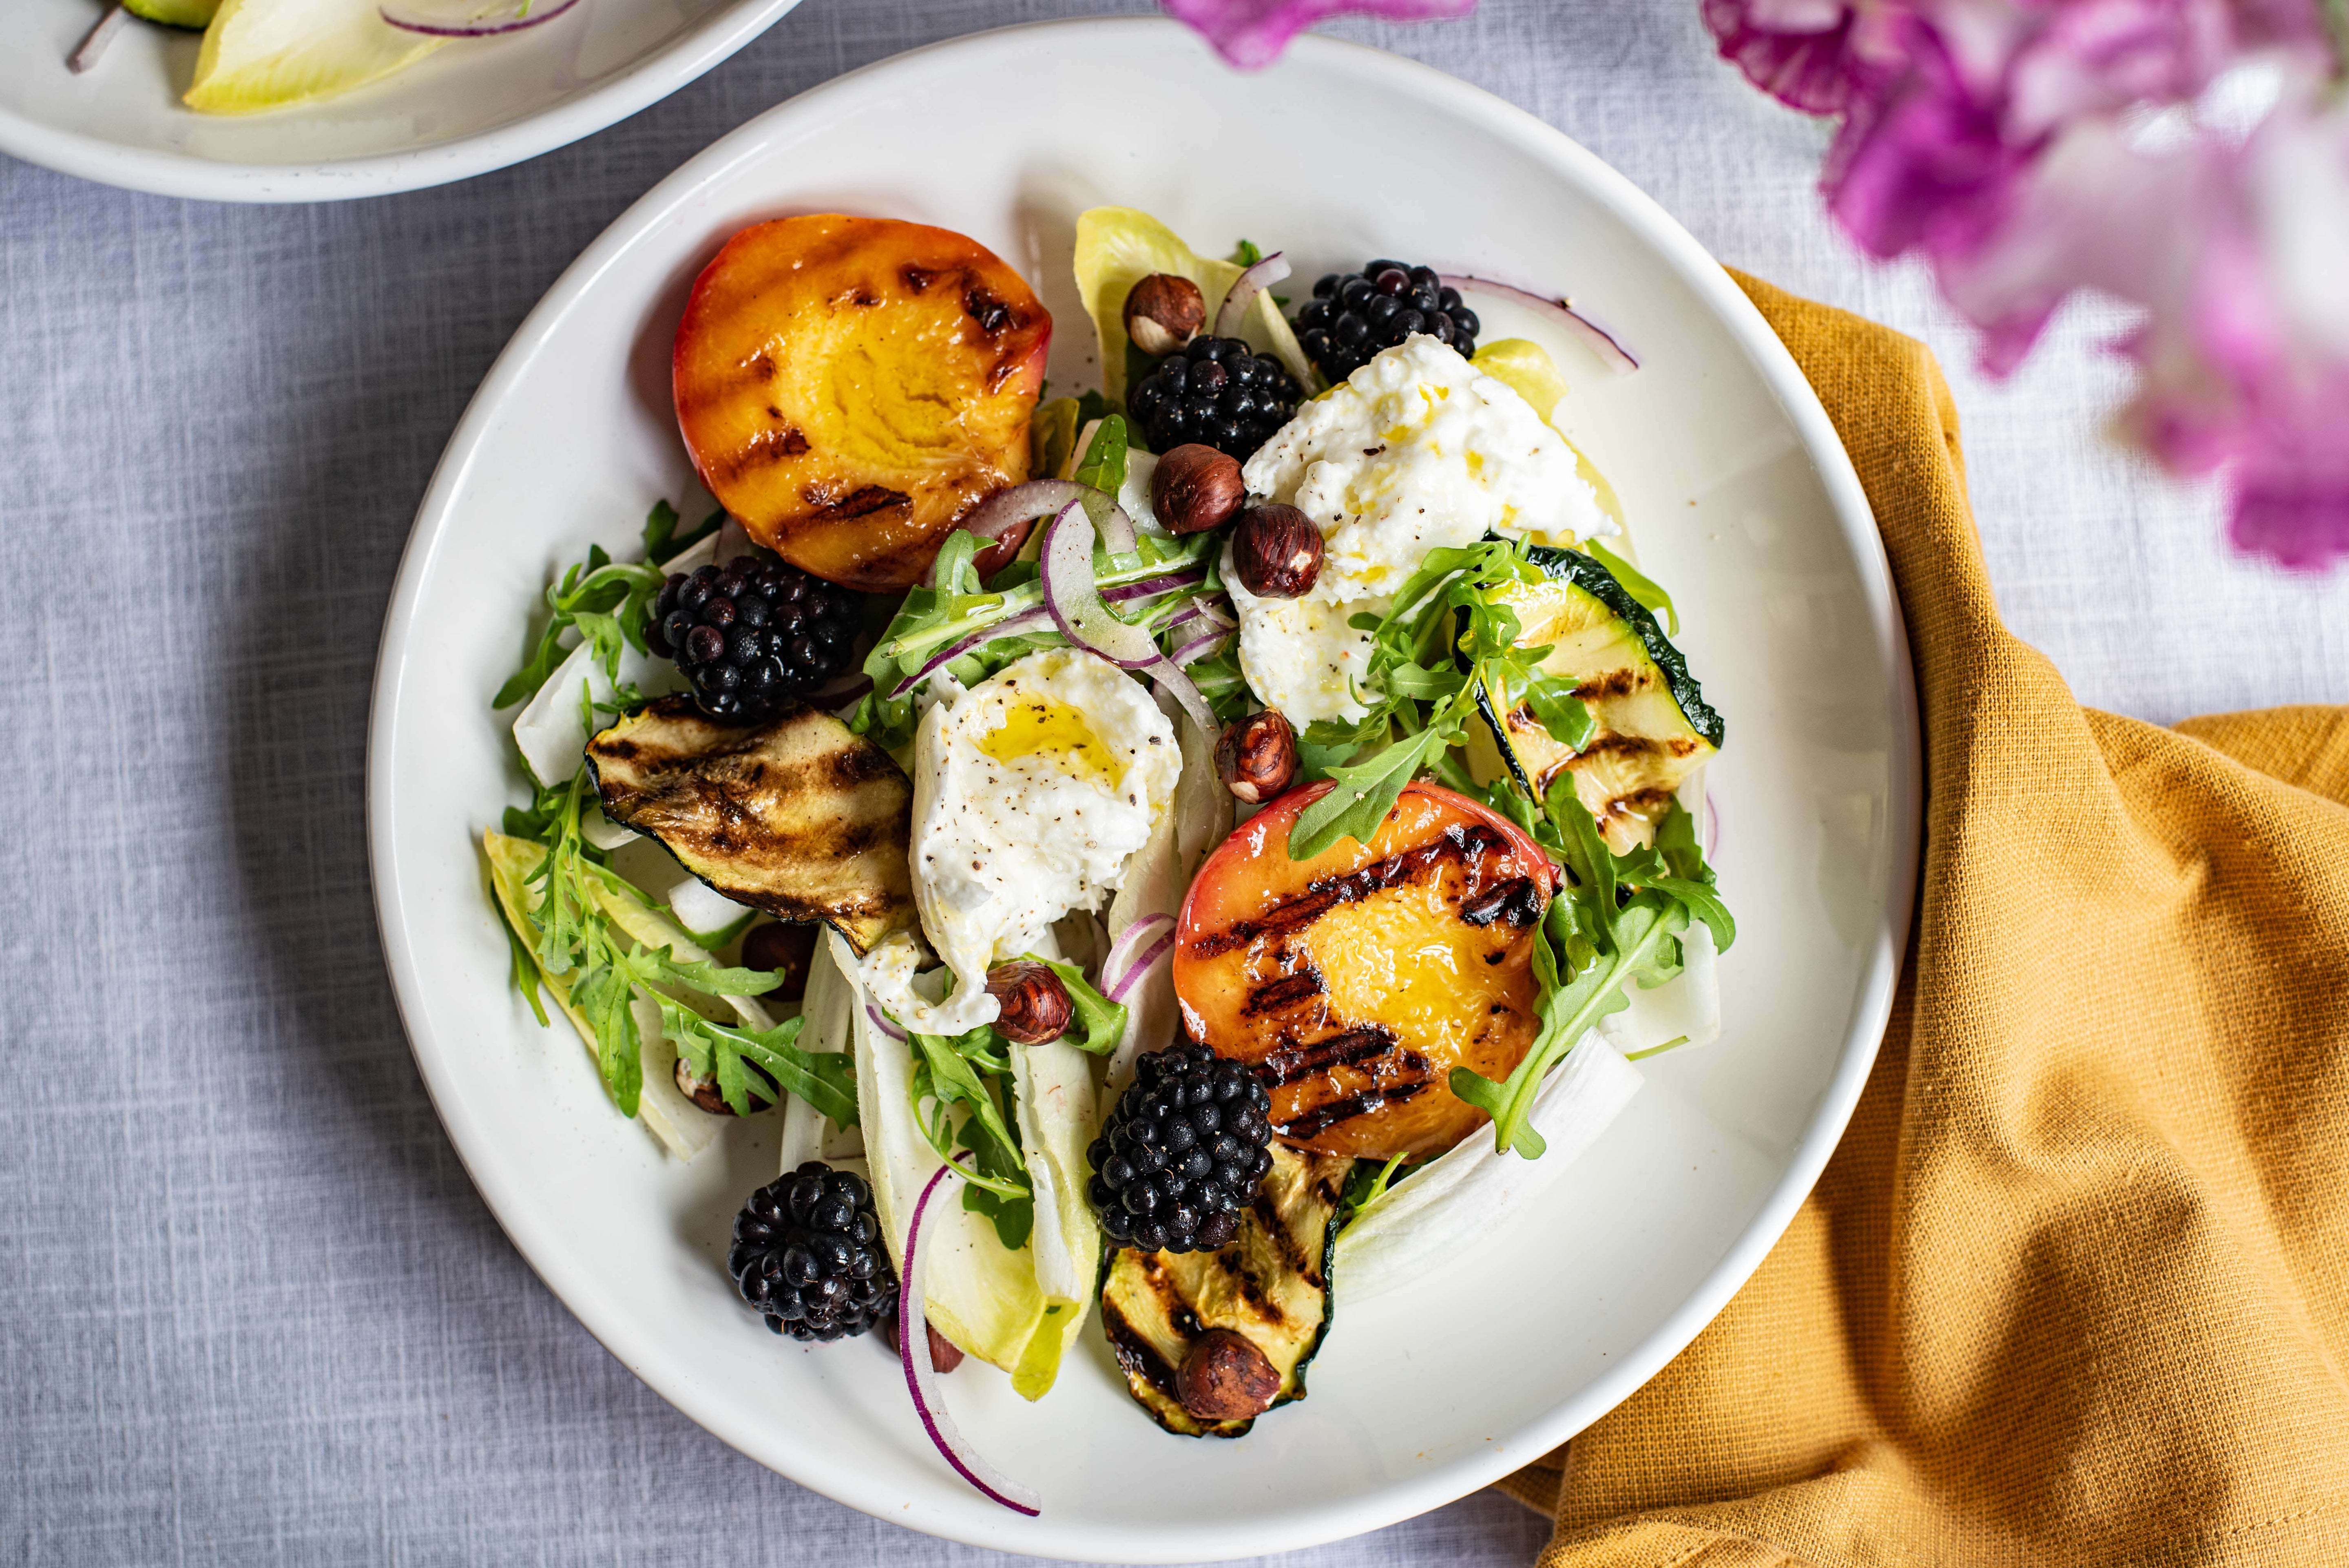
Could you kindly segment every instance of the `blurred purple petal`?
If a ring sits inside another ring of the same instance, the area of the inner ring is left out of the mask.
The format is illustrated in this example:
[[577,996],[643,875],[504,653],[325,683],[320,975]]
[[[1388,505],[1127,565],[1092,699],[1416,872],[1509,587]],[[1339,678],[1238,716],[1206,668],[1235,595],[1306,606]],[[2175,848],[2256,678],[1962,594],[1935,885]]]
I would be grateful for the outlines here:
[[2222,471],[2231,490],[2230,536],[2238,547],[2303,570],[2321,570],[2349,555],[2349,313],[2340,280],[2349,276],[2349,110],[2318,81],[2302,81],[2244,147],[2206,150],[2204,161],[2218,173],[2197,205],[2194,235],[2156,284],[2147,321],[2124,347],[2144,373],[2140,390],[2125,415],[2126,428],[2158,459],[2181,474]]
[[1846,0],[1703,0],[1702,15],[1723,57],[1733,63],[1754,85],[1798,110],[1823,115],[1842,112],[1849,98],[1857,63],[1851,47],[1859,13]]
[[1342,14],[1366,15],[1397,22],[1459,17],[1473,10],[1476,0],[1162,0],[1165,12],[1202,34],[1232,66],[1250,71],[1272,65],[1298,32],[1326,17]]
[[[2222,475],[2231,490],[2230,535],[2240,547],[2306,569],[2349,557],[2349,108],[2334,77],[2345,62],[2328,42],[2317,0],[1702,0],[1704,16],[1723,54],[1760,87],[1797,108],[1842,117],[1821,181],[1832,217],[1870,255],[1923,260],[1945,295],[1979,330],[1982,364],[1993,374],[2012,372],[2073,292],[2088,289],[2141,308],[2144,321],[2119,346],[2140,368],[2139,390],[2121,418],[2122,432],[2175,473]],[[2263,80],[2282,92],[2245,104],[2233,89]],[[2227,75],[2257,53],[2265,71]]]

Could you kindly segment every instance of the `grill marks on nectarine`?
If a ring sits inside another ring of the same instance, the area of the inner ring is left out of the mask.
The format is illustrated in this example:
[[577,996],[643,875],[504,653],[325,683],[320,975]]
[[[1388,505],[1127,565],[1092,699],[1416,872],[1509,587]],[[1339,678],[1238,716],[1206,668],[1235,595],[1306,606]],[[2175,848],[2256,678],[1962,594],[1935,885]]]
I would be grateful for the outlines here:
[[968,237],[918,224],[826,213],[757,224],[733,236],[698,279],[678,331],[673,392],[681,429],[704,482],[754,538],[804,570],[861,590],[896,591],[919,580],[954,522],[988,494],[1029,477],[1028,424],[1041,383],[1050,318],[1017,273]]
[[1235,836],[1202,870],[1179,928],[1174,976],[1187,1026],[1217,1053],[1258,1064],[1273,1085],[1270,1119],[1279,1139],[1294,1146],[1361,1157],[1433,1154],[1451,1146],[1485,1119],[1449,1091],[1449,1071],[1461,1064],[1502,1078],[1521,1059],[1537,1026],[1530,944],[1551,884],[1548,862],[1496,819],[1452,792],[1414,786],[1368,848],[1348,841],[1307,863],[1288,861],[1285,839],[1301,802],[1294,793]]

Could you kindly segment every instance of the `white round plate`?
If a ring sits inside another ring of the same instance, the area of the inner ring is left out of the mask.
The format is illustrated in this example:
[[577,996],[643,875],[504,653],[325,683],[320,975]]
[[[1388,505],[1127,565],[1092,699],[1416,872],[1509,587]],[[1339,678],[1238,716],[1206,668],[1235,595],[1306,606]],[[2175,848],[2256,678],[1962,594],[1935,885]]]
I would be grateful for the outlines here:
[[327,100],[243,117],[196,113],[180,101],[192,77],[202,35],[130,19],[88,73],[73,75],[65,61],[104,9],[103,0],[13,0],[13,45],[0,55],[0,152],[86,179],[157,194],[208,200],[266,202],[316,201],[386,194],[460,181],[537,156],[604,129],[663,98],[717,66],[782,17],[799,0],[589,0],[538,28],[498,38],[454,43],[387,78]]
[[[1267,76],[1235,76],[1174,25],[1138,20],[1035,26],[929,47],[826,85],[730,134],[646,196],[581,256],[519,330],[463,417],[421,508],[386,624],[372,721],[368,810],[374,872],[389,965],[420,1068],[454,1142],[500,1221],[545,1281],[617,1357],[709,1431],[801,1483],[885,1520],[990,1548],[1124,1563],[1196,1560],[1290,1549],[1375,1528],[1451,1501],[1543,1454],[1630,1394],[1710,1320],[1773,1245],[1830,1154],[1866,1078],[1889,1006],[1918,863],[1920,779],[1912,692],[1899,613],[1866,500],[1825,415],[1789,356],[1721,269],[1648,199],[1561,135],[1484,92],[1392,56],[1309,36]],[[1647,569],[1677,594],[1685,651],[1729,726],[1709,787],[1721,806],[1718,867],[1742,934],[1722,966],[1726,1037],[1643,1064],[1648,1087],[1540,1207],[1417,1285],[1338,1310],[1305,1401],[1270,1414],[1237,1443],[1167,1437],[1128,1401],[1100,1335],[1089,1329],[1054,1391],[1031,1407],[975,1363],[947,1382],[958,1419],[983,1450],[1044,1496],[1040,1518],[1016,1517],[962,1484],[922,1437],[894,1360],[871,1341],[806,1349],[772,1337],[734,1298],[719,1262],[735,1206],[774,1171],[771,1131],[679,1167],[610,1108],[578,1039],[538,1027],[507,985],[507,946],[483,892],[475,839],[520,792],[520,771],[488,709],[548,574],[599,542],[623,552],[656,497],[701,505],[669,408],[669,345],[687,287],[723,239],[750,222],[809,210],[896,215],[971,232],[1026,273],[1055,315],[1054,384],[1087,385],[1093,338],[1069,277],[1073,218],[1102,202],[1146,208],[1210,253],[1245,237],[1290,253],[1301,276],[1387,253],[1568,291],[1620,331],[1645,367],[1609,380],[1582,349],[1497,306],[1485,335],[1544,332],[1574,387],[1578,428],[1623,497]]]

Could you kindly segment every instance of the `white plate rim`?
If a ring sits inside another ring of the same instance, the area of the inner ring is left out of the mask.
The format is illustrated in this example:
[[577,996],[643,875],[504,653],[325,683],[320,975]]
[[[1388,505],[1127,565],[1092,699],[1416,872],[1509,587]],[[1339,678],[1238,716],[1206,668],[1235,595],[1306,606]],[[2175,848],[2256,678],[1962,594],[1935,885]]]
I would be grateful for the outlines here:
[[735,0],[594,88],[509,124],[421,148],[304,164],[241,163],[121,144],[79,131],[59,129],[0,105],[0,152],[76,178],[150,194],[223,202],[299,203],[340,201],[404,192],[466,180],[535,158],[615,125],[678,91],[721,64],[794,9],[801,0]]
[[[1663,1368],[1719,1314],[1776,1244],[1832,1155],[1864,1089],[1890,1015],[1921,872],[1923,777],[1920,723],[1905,620],[1871,506],[1831,421],[1790,353],[1723,267],[1649,196],[1570,138],[1523,109],[1433,67],[1364,46],[1308,33],[1291,46],[1301,57],[1325,58],[1448,110],[1550,165],[1637,231],[1711,308],[1777,398],[1812,461],[1861,575],[1873,645],[1895,676],[1886,696],[1889,733],[1887,833],[1891,870],[1870,956],[1833,1071],[1787,1167],[1735,1243],[1677,1308],[1609,1370],[1547,1415],[1480,1450],[1361,1497],[1302,1506],[1274,1522],[1252,1521],[1246,1538],[1217,1538],[1211,1524],[1165,1548],[1110,1532],[1097,1547],[1033,1538],[1034,1522],[993,1509],[916,1526],[972,1546],[1067,1560],[1141,1563],[1221,1559],[1298,1550],[1376,1530],[1456,1501],[1548,1452],[1608,1413]],[[1094,17],[1023,24],[933,43],[853,70],[777,105],[712,143],[633,203],[560,275],[506,345],[462,415],[420,503],[387,612],[370,708],[366,804],[370,869],[388,969],[421,1078],[462,1162],[489,1207],[534,1272],[605,1347],[704,1430],[802,1486],[885,1522],[907,1524],[885,1483],[824,1468],[818,1454],[782,1458],[688,1391],[664,1387],[629,1355],[626,1331],[554,1243],[475,1167],[466,1150],[481,1130],[462,1111],[436,1041],[429,1050],[417,1026],[423,983],[402,934],[411,917],[390,846],[393,821],[390,726],[400,691],[402,650],[418,625],[418,599],[469,469],[480,455],[506,392],[598,275],[783,127],[817,115],[868,77],[945,51],[989,49],[1016,37],[1081,30],[1174,27],[1154,17]]]

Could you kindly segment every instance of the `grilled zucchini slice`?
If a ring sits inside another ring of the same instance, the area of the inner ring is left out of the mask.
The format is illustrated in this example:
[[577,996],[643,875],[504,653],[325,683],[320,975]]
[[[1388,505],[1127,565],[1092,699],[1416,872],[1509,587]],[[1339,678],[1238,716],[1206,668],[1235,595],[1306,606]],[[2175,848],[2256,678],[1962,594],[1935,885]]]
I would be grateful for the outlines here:
[[1597,723],[1596,733],[1578,753],[1557,741],[1523,704],[1501,715],[1489,691],[1479,691],[1479,704],[1513,772],[1537,799],[1560,773],[1570,774],[1578,798],[1594,815],[1609,846],[1619,854],[1649,844],[1678,787],[1720,748],[1724,723],[1650,612],[1595,558],[1571,550],[1536,548],[1527,552],[1547,581],[1516,586],[1500,595],[1520,618],[1520,645],[1552,647],[1540,666],[1545,673],[1570,680]]
[[1253,1420],[1201,1421],[1185,1411],[1175,1392],[1177,1372],[1195,1342],[1209,1329],[1222,1327],[1243,1335],[1263,1352],[1283,1379],[1274,1408],[1306,1397],[1304,1371],[1326,1336],[1330,1317],[1330,1265],[1351,1157],[1300,1152],[1276,1142],[1270,1147],[1273,1163],[1233,1243],[1219,1251],[1171,1253],[1113,1248],[1103,1272],[1101,1297],[1104,1330],[1133,1397],[1165,1430],[1182,1436],[1237,1438],[1249,1431]]
[[837,930],[860,954],[889,932],[912,924],[915,915],[908,857],[912,784],[888,753],[827,714],[802,707],[759,727],[729,726],[708,718],[682,694],[658,698],[592,738],[585,760],[607,819],[660,841],[691,873],[727,898],[793,922],[823,922]]

